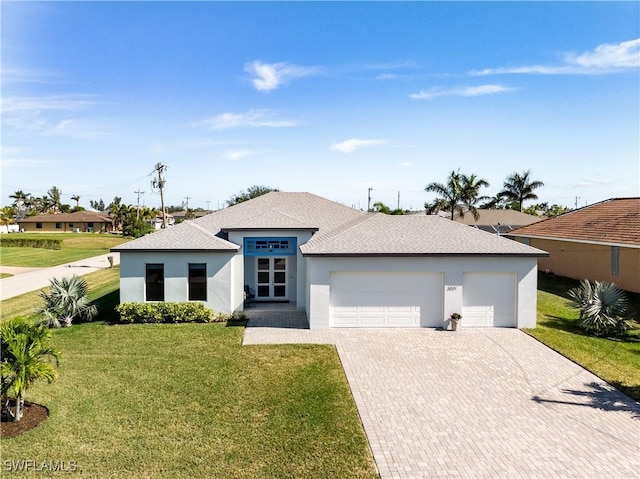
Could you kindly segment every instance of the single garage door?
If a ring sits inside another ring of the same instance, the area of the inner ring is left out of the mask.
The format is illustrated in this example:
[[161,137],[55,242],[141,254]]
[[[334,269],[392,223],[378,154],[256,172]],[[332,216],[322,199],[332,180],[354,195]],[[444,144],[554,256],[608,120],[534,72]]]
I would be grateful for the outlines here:
[[332,272],[330,280],[331,327],[441,327],[443,323],[443,288],[442,275],[438,273],[372,273]]
[[464,273],[463,284],[463,307],[462,314],[463,318],[461,323],[462,327],[481,327],[485,326],[516,327],[516,277],[514,273],[475,273]]

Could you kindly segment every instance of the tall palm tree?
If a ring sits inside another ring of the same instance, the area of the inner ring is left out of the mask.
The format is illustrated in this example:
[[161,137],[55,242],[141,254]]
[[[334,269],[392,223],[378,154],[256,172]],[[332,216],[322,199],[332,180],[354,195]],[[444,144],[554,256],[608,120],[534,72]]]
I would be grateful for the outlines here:
[[2,378],[1,391],[2,397],[10,395],[15,396],[15,413],[8,409],[12,421],[19,421],[23,414],[24,401],[25,393],[34,382],[43,379],[51,382],[58,376],[53,364],[54,361],[57,366],[61,353],[50,345],[52,333],[44,327],[36,325],[23,318],[15,318],[0,325],[0,369]]
[[458,171],[451,172],[445,184],[435,182],[431,183],[425,187],[425,191],[437,193],[441,197],[436,199],[431,203],[425,204],[427,214],[433,214],[442,210],[450,212],[450,219],[454,219],[456,213],[462,218],[465,212],[465,208],[469,210],[477,220],[479,215],[475,206],[477,202],[484,198],[480,196],[480,187],[490,186],[486,180],[478,178],[475,174],[469,176],[462,174]]
[[17,208],[10,206],[5,206],[0,209],[0,225],[7,226],[15,223],[17,214]]
[[71,200],[76,201],[76,208],[79,208],[79,203],[81,196],[77,194],[71,196]]
[[524,201],[538,199],[538,196],[534,192],[535,189],[544,186],[544,183],[540,181],[535,181],[531,179],[531,171],[527,170],[521,174],[516,172],[507,177],[503,185],[504,189],[498,193],[498,195],[505,198],[510,201],[517,202],[519,211],[522,211]]
[[57,212],[59,211],[62,203],[61,202],[62,191],[58,188],[56,186],[52,186],[47,192],[48,195],[51,200],[53,205],[53,209]]
[[478,178],[476,174],[472,174],[469,176],[461,175],[462,189],[463,194],[462,198],[462,202],[472,214],[475,220],[479,220],[479,215],[476,206],[479,201],[488,199],[488,196],[480,196],[480,189],[483,187],[488,187],[489,183],[484,179]]

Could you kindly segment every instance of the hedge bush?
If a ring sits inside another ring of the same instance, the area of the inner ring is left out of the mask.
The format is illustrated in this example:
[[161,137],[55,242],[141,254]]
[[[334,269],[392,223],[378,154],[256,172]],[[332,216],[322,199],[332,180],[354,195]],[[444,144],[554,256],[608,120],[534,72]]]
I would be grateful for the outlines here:
[[0,237],[0,246],[7,247],[26,247],[59,250],[61,249],[63,240],[59,239],[44,239],[22,238]]
[[[193,322],[204,323],[215,322],[216,318],[212,310],[206,307],[203,303],[195,302],[162,302],[160,303],[124,303],[116,306],[116,310],[119,314],[121,323],[174,323]],[[226,320],[219,317],[219,321]]]

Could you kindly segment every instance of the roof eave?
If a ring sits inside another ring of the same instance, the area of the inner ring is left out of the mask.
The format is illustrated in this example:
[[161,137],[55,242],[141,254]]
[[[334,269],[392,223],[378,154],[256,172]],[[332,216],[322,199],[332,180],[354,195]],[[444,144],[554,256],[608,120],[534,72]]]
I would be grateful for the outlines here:
[[302,256],[336,257],[450,257],[454,256],[473,257],[548,257],[549,253],[545,252],[535,253],[452,253],[441,252],[443,253],[315,253],[311,252],[309,253],[302,253]]
[[125,253],[132,252],[203,252],[232,253],[237,253],[240,249],[239,247],[235,249],[229,248],[121,248],[115,247],[110,249],[111,252]]
[[510,232],[509,236],[529,238],[534,239],[538,239],[556,241],[562,241],[586,244],[594,244],[606,246],[614,246],[630,248],[635,248],[640,249],[640,244],[630,243],[611,242],[605,241],[590,240],[586,240],[562,237],[555,236],[551,236],[535,235],[524,233],[518,233]]
[[315,227],[238,227],[234,228],[233,226],[229,228],[222,228],[219,230],[224,232],[235,231],[258,231],[281,230],[287,230],[292,231],[296,230],[313,231],[319,231],[319,228]]

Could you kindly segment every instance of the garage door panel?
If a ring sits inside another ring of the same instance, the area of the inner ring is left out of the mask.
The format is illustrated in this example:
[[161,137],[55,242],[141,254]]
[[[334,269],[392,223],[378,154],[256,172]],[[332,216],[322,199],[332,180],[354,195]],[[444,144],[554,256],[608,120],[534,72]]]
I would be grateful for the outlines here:
[[[443,294],[442,275],[437,273],[353,273],[335,272],[331,274],[330,287],[332,318],[331,325],[335,327],[414,327],[427,326],[438,327],[442,326],[442,301]],[[345,320],[345,314],[353,317]]]
[[503,327],[514,327],[516,323],[515,311],[516,299],[516,288],[515,273],[495,273],[470,272],[464,273],[463,284],[463,319],[462,325],[472,327],[494,326]]

